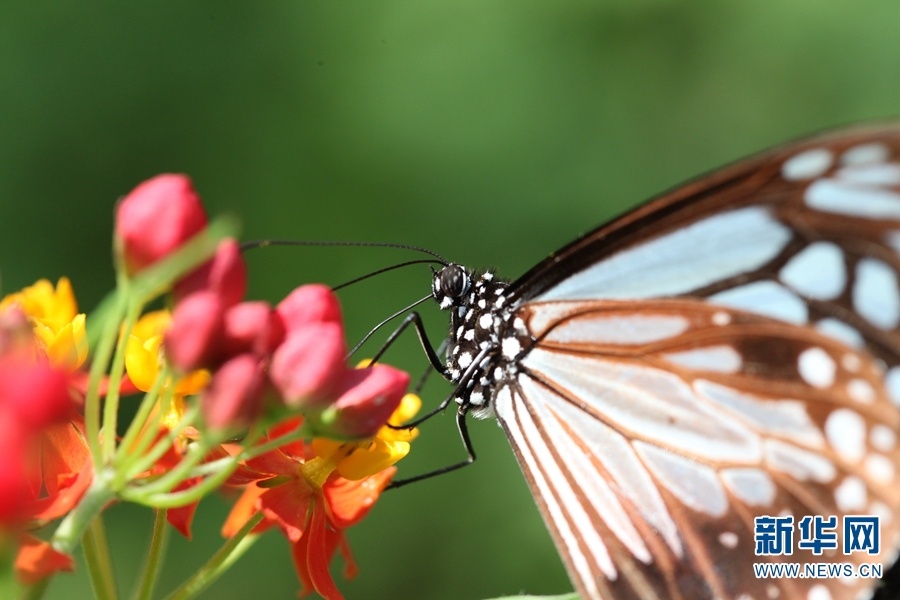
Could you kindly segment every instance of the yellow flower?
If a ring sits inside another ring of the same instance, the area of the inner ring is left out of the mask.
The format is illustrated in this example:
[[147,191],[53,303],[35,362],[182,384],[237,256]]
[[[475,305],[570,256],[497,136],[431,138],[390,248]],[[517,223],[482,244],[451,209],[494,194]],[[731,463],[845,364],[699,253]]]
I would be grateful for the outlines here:
[[[165,332],[171,321],[171,313],[165,309],[148,313],[142,316],[135,325],[126,343],[125,364],[128,376],[137,388],[143,391],[151,390],[161,368],[162,344]],[[210,379],[210,373],[205,370],[196,370],[178,379],[175,385],[174,394],[182,396],[194,394],[205,388]]]
[[74,370],[83,364],[87,357],[88,351],[85,324],[86,316],[77,312],[77,305],[70,281],[65,277],[61,277],[55,288],[48,280],[42,279],[18,292],[6,296],[0,303],[0,312],[12,306],[18,306],[27,316],[35,334],[52,363]]
[[[406,456],[410,449],[410,442],[418,436],[418,429],[393,429],[385,424],[373,438],[352,442],[342,442],[325,438],[315,438],[311,446],[318,456],[334,463],[339,474],[347,480],[359,480],[378,473],[391,466]],[[399,426],[410,419],[421,409],[421,400],[416,394],[408,393],[402,399],[399,405],[388,421],[388,425]]]

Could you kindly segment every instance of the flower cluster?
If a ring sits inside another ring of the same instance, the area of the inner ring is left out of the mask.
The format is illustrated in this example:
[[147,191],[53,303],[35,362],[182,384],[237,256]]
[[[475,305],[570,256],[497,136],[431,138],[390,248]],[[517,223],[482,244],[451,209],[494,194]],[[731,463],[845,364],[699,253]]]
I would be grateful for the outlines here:
[[[356,571],[342,531],[363,519],[392,477],[395,463],[406,455],[417,431],[400,427],[419,410],[419,398],[406,392],[410,377],[404,372],[382,364],[348,367],[340,305],[330,289],[322,285],[301,285],[276,305],[246,299],[248,268],[227,221],[210,222],[189,178],[164,174],[139,185],[117,205],[115,237],[118,288],[91,319],[90,349],[86,315],[78,312],[70,282],[63,277],[55,286],[45,279],[0,301],[0,449],[5,451],[0,480],[0,553],[14,551],[18,580],[33,587],[60,570],[72,569],[70,554],[87,530],[102,531],[102,510],[113,501],[131,501],[164,511],[169,523],[188,538],[194,513],[201,498],[224,486],[242,490],[222,531],[227,540],[221,551],[178,591],[185,598],[197,593],[261,532],[275,526],[289,539],[302,588],[328,598],[341,598],[327,568],[338,549],[346,557],[348,575]],[[123,396],[141,391],[134,418],[123,427],[118,421]],[[49,541],[33,537],[28,531],[61,520]],[[148,311],[147,306],[162,294],[171,309]],[[153,576],[143,578],[137,595],[146,595]]]

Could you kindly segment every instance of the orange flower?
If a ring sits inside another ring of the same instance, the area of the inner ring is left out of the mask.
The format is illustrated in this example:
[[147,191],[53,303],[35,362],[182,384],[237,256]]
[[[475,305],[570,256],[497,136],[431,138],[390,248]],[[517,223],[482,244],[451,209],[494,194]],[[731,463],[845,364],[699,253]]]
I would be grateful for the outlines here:
[[[295,442],[250,460],[247,465],[233,476],[232,483],[250,482],[233,508],[223,528],[223,535],[232,536],[257,513],[262,512],[264,519],[257,532],[276,525],[291,543],[294,562],[304,593],[315,591],[328,600],[343,598],[330,575],[328,566],[338,548],[347,562],[345,577],[355,576],[356,569],[343,531],[363,519],[395,473],[393,466],[354,482],[344,478],[336,472],[341,453],[327,457],[315,456],[311,445]],[[284,434],[300,424],[298,419],[273,431],[273,437]]]

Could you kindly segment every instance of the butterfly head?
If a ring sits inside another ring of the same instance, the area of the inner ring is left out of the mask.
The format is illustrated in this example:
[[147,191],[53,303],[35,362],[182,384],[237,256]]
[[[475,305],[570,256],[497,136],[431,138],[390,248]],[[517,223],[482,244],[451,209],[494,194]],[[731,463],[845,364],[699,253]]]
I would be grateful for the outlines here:
[[432,284],[432,294],[443,310],[460,304],[469,292],[471,287],[471,276],[468,270],[459,265],[451,263],[439,270],[434,272]]

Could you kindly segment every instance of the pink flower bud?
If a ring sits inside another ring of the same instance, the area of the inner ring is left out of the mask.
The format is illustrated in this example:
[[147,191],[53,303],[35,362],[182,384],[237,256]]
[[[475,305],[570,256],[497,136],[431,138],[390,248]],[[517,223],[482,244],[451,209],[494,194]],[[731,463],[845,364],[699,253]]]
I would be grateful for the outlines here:
[[146,181],[139,185],[120,202],[116,209],[115,227],[117,247],[122,254],[126,268],[132,274],[168,255],[207,226],[207,218],[199,198],[193,189],[190,179],[184,175],[164,174]]
[[298,287],[278,304],[276,311],[283,321],[285,329],[288,333],[298,330],[310,323],[328,322],[341,324],[341,314],[339,302],[331,288],[321,284],[309,284]]
[[218,246],[215,255],[206,263],[184,277],[175,284],[174,291],[176,299],[184,297],[192,293],[203,290],[210,290],[220,295],[226,308],[232,306],[243,300],[247,287],[247,277],[246,264],[241,253],[239,244],[236,240],[229,238],[221,241]]
[[221,354],[220,346],[223,336],[224,310],[221,298],[213,291],[202,291],[190,295],[178,303],[173,311],[171,324],[165,334],[165,346],[166,354],[172,365],[180,371],[186,372],[215,363]]
[[270,377],[288,405],[294,407],[314,405],[321,405],[330,401],[339,387],[340,382],[345,372],[345,347],[342,327],[336,323],[310,323],[301,329],[290,333],[274,353],[270,371]]
[[246,352],[250,352],[258,356],[266,356],[272,353],[283,341],[285,334],[282,321],[276,314],[273,308],[266,302],[257,301],[239,303],[227,310],[225,314],[224,331],[224,343],[223,348],[225,355],[230,356]]
[[204,392],[201,405],[207,424],[214,428],[242,427],[250,424],[261,412],[266,382],[263,364],[258,357],[248,354],[241,354],[226,361],[215,373],[208,389]]
[[409,382],[409,374],[386,365],[377,364],[367,368],[350,370],[344,377],[345,389],[334,404],[335,413],[334,422],[325,424],[336,436],[352,438],[367,437],[375,435],[397,408],[407,389]]

